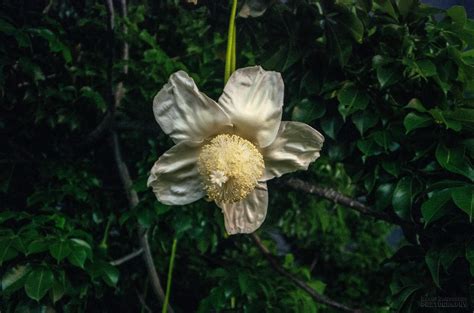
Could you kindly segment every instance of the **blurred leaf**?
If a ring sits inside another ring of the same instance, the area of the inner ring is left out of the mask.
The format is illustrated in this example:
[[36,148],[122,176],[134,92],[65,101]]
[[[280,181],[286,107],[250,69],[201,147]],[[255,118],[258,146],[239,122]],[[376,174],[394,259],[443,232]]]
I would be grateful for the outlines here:
[[52,286],[54,277],[53,278],[53,273],[50,269],[43,266],[39,266],[41,267],[34,268],[29,274],[26,281],[25,286],[25,292],[30,298],[38,301],[42,299]]
[[405,116],[404,123],[403,121],[406,131],[407,134],[411,132],[413,130],[419,128],[423,128],[432,125],[433,121],[431,117],[426,115],[420,114],[421,113],[410,112]]
[[439,251],[432,248],[427,253],[425,257],[425,260],[427,265],[429,269],[434,282],[438,288],[442,288],[440,286],[439,280],[440,262],[440,258]]
[[467,19],[467,15],[464,6],[455,5],[453,6],[447,10],[447,14],[459,27],[463,27],[466,23]]
[[379,118],[374,112],[369,110],[364,110],[366,111],[358,112],[356,113],[351,116],[351,118],[356,127],[362,136],[369,129],[375,126],[379,120]]
[[16,257],[18,253],[16,249],[13,248],[13,242],[11,238],[7,237],[2,237],[4,238],[0,238],[0,265],[4,264],[2,263],[6,261],[7,261]]
[[292,120],[302,122],[308,124],[324,115],[326,111],[325,107],[319,103],[312,103],[309,99],[304,99],[293,108],[292,115]]
[[6,292],[11,293],[21,288],[25,284],[26,277],[30,270],[30,267],[27,265],[18,265],[9,269],[3,276],[1,281],[2,291],[4,293]]
[[60,239],[52,244],[49,249],[51,255],[59,262],[61,261],[68,256],[71,252],[72,251],[68,240]]
[[457,206],[467,214],[469,215],[470,221],[471,223],[474,213],[474,188],[473,184],[468,186],[456,188],[453,188],[452,191],[451,195],[453,200],[456,205]]

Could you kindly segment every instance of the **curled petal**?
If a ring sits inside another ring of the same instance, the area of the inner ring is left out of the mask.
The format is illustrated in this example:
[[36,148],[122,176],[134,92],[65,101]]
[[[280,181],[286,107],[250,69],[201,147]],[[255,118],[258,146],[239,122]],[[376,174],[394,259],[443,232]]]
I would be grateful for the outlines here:
[[244,199],[235,203],[217,203],[222,210],[224,217],[225,225],[227,233],[231,235],[241,233],[251,233],[258,229],[265,219],[268,205],[268,194],[266,182],[260,182],[254,190]]
[[148,187],[152,187],[153,191],[160,202],[170,205],[183,205],[191,203],[201,198],[205,195],[197,166],[197,159],[199,154],[201,143],[195,142],[184,141],[179,143],[164,153],[155,163],[151,170],[147,183]]
[[264,70],[259,66],[239,69],[233,73],[226,85],[223,93],[218,102],[229,117],[234,127],[234,132],[239,135],[247,139],[252,141],[262,148],[271,144],[275,138],[278,131],[281,120],[284,91],[284,85],[280,73]]
[[170,76],[168,83],[161,89],[155,97],[153,103],[153,112],[158,123],[165,133],[169,135],[177,143],[184,140],[199,141],[222,131],[227,128],[231,127],[229,118],[216,102],[199,91],[193,80],[188,74],[183,71],[178,71]]
[[265,164],[265,171],[263,179],[265,181],[282,175],[286,173],[298,170],[306,170],[311,162],[315,161],[320,156],[320,152],[325,138],[317,131],[308,125],[300,122],[282,122],[277,136],[273,143],[262,151]]

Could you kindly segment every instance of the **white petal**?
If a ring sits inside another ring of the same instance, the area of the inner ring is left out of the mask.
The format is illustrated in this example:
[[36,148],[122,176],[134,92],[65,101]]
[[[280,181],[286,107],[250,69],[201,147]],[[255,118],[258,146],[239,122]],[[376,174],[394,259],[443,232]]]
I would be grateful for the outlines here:
[[226,85],[223,93],[218,102],[223,109],[229,116],[234,127],[234,132],[239,135],[258,144],[262,148],[271,144],[275,138],[281,121],[284,91],[284,85],[280,73],[264,70],[259,66],[239,69],[233,73]]
[[202,198],[205,194],[197,167],[197,159],[199,154],[201,143],[195,142],[184,141],[179,143],[167,151],[157,160],[152,168],[148,181],[148,187],[152,187],[157,199],[164,204],[173,205],[183,205],[188,204]]
[[282,175],[286,173],[298,170],[306,170],[311,162],[315,161],[320,156],[320,152],[325,138],[317,131],[308,125],[300,122],[282,122],[277,137],[273,143],[262,151],[265,164],[265,171],[263,180],[268,180]]
[[268,194],[267,187],[265,182],[261,182],[246,198],[236,203],[218,203],[219,207],[223,210],[225,225],[227,233],[231,235],[241,233],[251,233],[258,229],[265,219],[268,205]]
[[165,133],[171,136],[175,143],[185,140],[199,141],[218,133],[231,126],[230,121],[228,117],[215,101],[211,99],[199,91],[193,80],[183,71],[178,71],[170,76],[169,80],[154,98],[153,107],[155,118]]

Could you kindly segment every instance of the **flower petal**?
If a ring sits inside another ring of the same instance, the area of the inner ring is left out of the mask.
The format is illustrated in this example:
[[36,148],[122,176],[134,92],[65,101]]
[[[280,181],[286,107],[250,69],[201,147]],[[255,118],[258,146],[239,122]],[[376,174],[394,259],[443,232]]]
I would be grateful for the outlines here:
[[160,202],[170,205],[183,205],[188,204],[201,198],[206,194],[203,189],[200,175],[197,166],[197,161],[200,149],[201,143],[197,142],[182,141],[164,153],[155,163],[151,170],[147,185],[153,188],[153,191]]
[[320,152],[325,138],[317,131],[308,125],[300,122],[282,122],[277,137],[273,143],[262,151],[265,164],[265,171],[263,179],[265,181],[282,175],[286,173],[298,170],[306,170],[311,162],[315,161],[320,156]]
[[284,91],[284,85],[280,73],[264,70],[259,66],[239,69],[233,73],[226,85],[223,93],[218,102],[230,118],[233,125],[235,133],[258,144],[262,148],[271,144],[275,138],[281,121]]
[[231,235],[241,233],[251,233],[258,229],[265,219],[268,205],[268,194],[266,182],[261,182],[246,198],[236,203],[217,203],[222,210],[224,217],[225,225],[227,233]]
[[220,132],[227,127],[232,126],[228,117],[215,101],[211,99],[199,91],[193,80],[188,74],[183,71],[178,71],[170,76],[168,83],[161,89],[155,97],[153,103],[153,109],[156,120],[165,133],[171,136],[175,143],[186,140],[199,141]]

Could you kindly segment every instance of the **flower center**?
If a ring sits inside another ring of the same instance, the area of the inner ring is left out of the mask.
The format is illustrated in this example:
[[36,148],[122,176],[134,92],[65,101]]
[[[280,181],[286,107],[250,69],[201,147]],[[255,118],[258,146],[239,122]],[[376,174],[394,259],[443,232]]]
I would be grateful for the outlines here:
[[243,199],[256,187],[258,178],[263,175],[264,163],[262,155],[252,143],[236,135],[221,134],[213,138],[208,144],[203,147],[199,156],[198,164],[198,168],[203,180],[205,189],[210,200],[218,202],[227,203],[237,202]]

